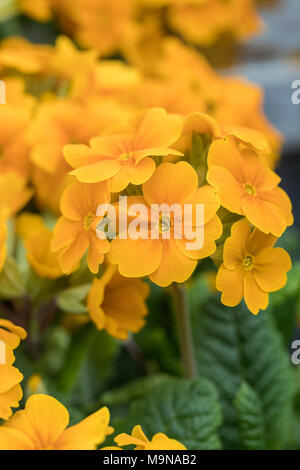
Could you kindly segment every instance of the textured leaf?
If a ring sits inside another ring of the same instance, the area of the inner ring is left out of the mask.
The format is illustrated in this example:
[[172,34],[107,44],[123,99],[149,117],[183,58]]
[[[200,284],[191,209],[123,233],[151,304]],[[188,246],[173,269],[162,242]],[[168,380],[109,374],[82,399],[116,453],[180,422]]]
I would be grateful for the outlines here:
[[214,386],[207,379],[197,379],[193,380],[183,379],[170,379],[169,381],[165,381],[133,404],[129,413],[124,420],[120,428],[124,431],[129,433],[135,424],[140,424],[148,437],[150,438],[155,434],[159,432],[163,432],[171,438],[177,439],[185,445],[189,450],[206,449],[220,449],[221,445],[217,432],[221,422],[221,411],[216,390]]
[[198,300],[197,283],[189,290],[196,360],[199,373],[214,382],[218,389],[223,408],[224,418],[224,423],[221,429],[221,437],[225,448],[241,448],[242,444],[239,436],[237,421],[237,414],[233,402],[243,382],[247,382],[261,399],[264,428],[264,433],[266,437],[266,448],[279,448],[286,440],[289,426],[293,388],[293,379],[287,355],[283,348],[281,337],[274,326],[269,312],[263,312],[255,317],[243,306],[232,308],[223,307],[217,299],[212,299],[200,305]]
[[260,398],[257,395],[253,389],[245,382],[241,386],[234,402],[237,412],[238,425],[239,429],[241,442],[243,447],[248,450],[259,450],[264,448],[264,433],[263,412]]

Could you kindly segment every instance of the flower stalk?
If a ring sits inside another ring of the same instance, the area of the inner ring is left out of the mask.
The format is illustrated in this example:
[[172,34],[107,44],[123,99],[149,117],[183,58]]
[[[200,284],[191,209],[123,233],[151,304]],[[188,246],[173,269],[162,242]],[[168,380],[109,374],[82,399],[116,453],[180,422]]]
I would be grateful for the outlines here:
[[186,377],[191,378],[197,377],[197,371],[195,359],[192,335],[190,319],[190,315],[186,289],[184,284],[173,283],[173,294],[177,319],[177,328],[182,361],[184,370]]

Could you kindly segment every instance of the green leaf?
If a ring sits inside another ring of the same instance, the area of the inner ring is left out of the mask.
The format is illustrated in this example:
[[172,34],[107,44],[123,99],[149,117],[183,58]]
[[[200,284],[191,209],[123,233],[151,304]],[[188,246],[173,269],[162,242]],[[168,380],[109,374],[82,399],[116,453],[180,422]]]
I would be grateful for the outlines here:
[[57,300],[58,306],[64,311],[68,313],[79,314],[86,313],[87,309],[82,303],[88,293],[90,288],[90,284],[84,284],[84,285],[73,287],[66,289],[59,293]]
[[298,313],[298,306],[300,298],[300,263],[298,262],[293,265],[291,270],[288,274],[288,281],[285,287],[279,291],[272,294],[270,301],[271,310],[277,326],[278,326],[278,330],[283,338],[284,343],[287,347],[290,345],[293,335],[296,320]]
[[162,383],[168,382],[170,380],[170,376],[166,374],[155,374],[152,375],[136,379],[116,389],[110,390],[104,393],[101,398],[102,402],[109,407],[112,406],[125,404],[133,400],[144,396],[149,393],[159,385]]
[[198,301],[197,283],[188,293],[190,299],[193,335],[198,372],[212,381],[217,387],[223,408],[224,422],[220,433],[225,449],[238,449],[243,447],[238,431],[237,412],[233,402],[243,382],[247,382],[261,399],[262,415],[267,448],[280,448],[286,440],[289,429],[294,383],[287,353],[283,348],[282,340],[273,323],[270,311],[262,312],[257,316],[253,316],[242,303],[241,307],[229,308],[222,305],[217,297],[202,303]]
[[76,332],[73,336],[70,346],[66,355],[64,366],[63,366],[57,381],[57,387],[61,392],[68,393],[75,384],[77,378],[81,368],[86,358],[95,337],[97,331],[93,324],[87,324]]
[[15,299],[21,297],[25,292],[25,287],[20,273],[17,265],[13,257],[8,255],[5,262],[4,266],[0,274],[0,298],[6,300]]
[[154,434],[161,432],[166,434],[171,438],[179,440],[190,450],[203,449],[221,449],[221,444],[217,432],[221,422],[221,413],[219,401],[215,387],[207,379],[193,379],[195,380],[181,379],[171,379],[160,384],[148,393],[142,398],[133,403],[129,413],[125,418],[120,427],[123,431],[130,433],[133,427],[139,423],[148,437],[152,438]]
[[245,382],[241,386],[234,401],[237,412],[238,423],[242,448],[249,450],[260,450],[264,448],[264,432],[263,413],[261,401],[255,391]]

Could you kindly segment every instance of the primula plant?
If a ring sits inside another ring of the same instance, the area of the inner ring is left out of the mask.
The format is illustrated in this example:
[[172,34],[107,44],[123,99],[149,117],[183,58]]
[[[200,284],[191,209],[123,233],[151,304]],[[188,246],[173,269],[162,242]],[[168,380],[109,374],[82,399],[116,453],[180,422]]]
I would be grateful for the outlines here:
[[[290,261],[299,240],[293,226],[292,204],[275,169],[280,156],[282,137],[263,114],[263,91],[241,79],[220,76],[200,53],[200,47],[216,53],[220,37],[229,36],[234,43],[259,30],[261,26],[253,1],[189,0],[88,1],[20,0],[3,12],[0,71],[6,92],[6,102],[0,108],[0,450],[146,450],[267,449],[300,448],[300,438],[293,430],[299,426],[299,392],[287,353],[293,334],[300,292],[299,263]],[[41,43],[30,42],[30,30],[42,35]]]

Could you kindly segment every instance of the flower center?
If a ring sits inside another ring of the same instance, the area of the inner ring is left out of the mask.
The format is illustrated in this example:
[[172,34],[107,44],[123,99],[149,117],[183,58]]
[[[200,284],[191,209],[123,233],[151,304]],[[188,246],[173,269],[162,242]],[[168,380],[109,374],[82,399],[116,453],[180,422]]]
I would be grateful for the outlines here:
[[244,186],[247,194],[252,195],[250,196],[255,196],[257,193],[256,188],[250,183],[245,183]]
[[87,231],[89,231],[94,218],[94,217],[92,213],[89,213],[84,219],[84,229]]
[[244,258],[242,263],[243,267],[244,270],[249,271],[253,269],[254,265],[254,258],[250,255],[249,255]]
[[160,233],[167,232],[169,231],[172,225],[172,223],[170,217],[171,216],[164,215],[160,215],[159,220],[159,231]]
[[122,162],[127,162],[133,159],[133,155],[132,152],[127,152],[129,153],[122,153],[124,154],[120,155],[119,160],[124,161]]

